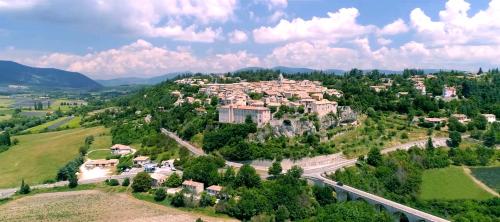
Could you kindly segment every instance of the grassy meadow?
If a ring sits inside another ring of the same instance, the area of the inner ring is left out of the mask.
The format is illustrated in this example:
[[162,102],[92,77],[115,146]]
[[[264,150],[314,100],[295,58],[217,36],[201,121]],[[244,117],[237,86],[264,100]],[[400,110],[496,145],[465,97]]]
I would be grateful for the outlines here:
[[470,199],[483,200],[493,197],[492,195],[477,185],[464,171],[461,167],[452,166],[447,168],[437,169],[425,170],[423,174],[420,198],[426,200],[432,200],[436,199],[445,200]]
[[0,153],[0,188],[6,188],[17,187],[23,178],[30,184],[38,184],[43,182],[48,179],[53,179],[60,167],[64,166],[67,162],[75,158],[78,154],[79,147],[83,145],[85,137],[91,135],[96,136],[109,131],[103,127],[95,127],[93,128],[83,128],[36,134],[24,135],[13,137],[19,139],[19,144],[11,147],[7,152]]

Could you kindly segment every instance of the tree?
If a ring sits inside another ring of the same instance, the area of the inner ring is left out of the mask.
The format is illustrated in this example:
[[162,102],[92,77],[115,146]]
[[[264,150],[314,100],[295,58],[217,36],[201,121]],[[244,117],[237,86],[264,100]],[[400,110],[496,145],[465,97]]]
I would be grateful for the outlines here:
[[31,192],[30,186],[29,185],[25,183],[24,179],[23,179],[19,190],[18,193],[21,194],[27,194]]
[[145,192],[151,189],[152,181],[152,179],[148,173],[144,172],[140,172],[134,177],[132,185],[132,188],[134,192]]
[[11,146],[11,140],[10,135],[8,131],[6,131],[0,135],[0,146],[2,145]]
[[261,180],[259,176],[254,168],[248,164],[244,164],[240,169],[235,179],[235,185],[239,187],[244,186],[248,188],[256,187],[260,186]]
[[275,215],[276,213],[276,222],[283,222],[287,220],[290,216],[290,212],[288,210],[286,206],[280,205],[277,209]]
[[200,201],[200,206],[203,207],[211,206],[215,205],[216,199],[215,197],[210,195],[206,192],[202,192],[201,194]]
[[128,187],[130,184],[130,179],[129,178],[125,178],[122,183],[122,186]]
[[426,149],[429,151],[433,151],[435,147],[434,148],[433,142],[431,138],[432,137],[428,137],[427,143],[426,145]]
[[171,204],[173,205],[171,206],[178,207],[183,207],[185,206],[184,195],[182,191],[181,192],[177,192],[172,198]]
[[461,134],[459,132],[455,131],[450,131],[449,134],[449,140],[447,140],[448,145],[451,147],[458,147],[461,142]]
[[236,175],[235,171],[233,167],[229,166],[230,167],[227,167],[222,177],[222,183],[226,186],[231,186],[235,181]]
[[68,186],[70,188],[74,188],[78,186],[78,180],[76,175],[74,174],[70,174],[68,178],[69,183]]
[[313,187],[313,193],[316,199],[320,205],[324,206],[335,202],[335,200],[333,194],[333,189],[329,186],[317,186],[317,185]]
[[119,185],[119,181],[116,179],[111,179],[107,181],[107,184],[110,186],[118,186]]
[[176,173],[173,173],[173,174],[169,176],[169,178],[165,181],[164,185],[168,187],[178,187],[182,184],[182,180],[180,176]]
[[156,189],[154,196],[154,200],[158,202],[165,200],[166,196],[165,190],[162,188],[158,188],[160,189]]
[[478,73],[477,74],[479,75],[483,73],[483,71],[481,67],[480,66]]
[[477,115],[477,116],[473,118],[471,124],[475,127],[480,130],[485,130],[488,122],[487,123],[487,119],[482,115]]
[[280,175],[282,171],[281,162],[277,161],[273,162],[271,166],[270,166],[268,170],[268,174],[273,176],[276,177]]
[[382,154],[381,154],[379,149],[375,147],[371,149],[370,150],[367,157],[367,163],[373,166],[379,166],[382,162]]

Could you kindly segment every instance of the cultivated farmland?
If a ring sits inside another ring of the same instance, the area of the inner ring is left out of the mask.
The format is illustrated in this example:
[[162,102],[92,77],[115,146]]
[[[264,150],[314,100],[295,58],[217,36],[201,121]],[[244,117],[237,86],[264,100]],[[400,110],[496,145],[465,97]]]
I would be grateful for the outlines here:
[[96,127],[92,128],[84,128],[45,133],[17,136],[16,138],[20,141],[19,144],[12,147],[7,151],[0,154],[0,188],[4,188],[17,187],[23,178],[30,184],[38,184],[48,179],[54,178],[59,168],[63,166],[78,155],[79,148],[84,142],[85,137],[91,135],[97,136],[110,130],[101,127]]

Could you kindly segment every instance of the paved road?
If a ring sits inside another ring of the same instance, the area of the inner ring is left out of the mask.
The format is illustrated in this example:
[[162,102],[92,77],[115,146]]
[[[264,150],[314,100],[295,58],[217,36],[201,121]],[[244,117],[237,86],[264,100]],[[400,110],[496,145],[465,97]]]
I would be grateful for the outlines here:
[[[162,127],[161,132],[167,136],[168,136],[173,139],[178,143],[186,148],[193,154],[197,156],[207,155],[203,150],[198,148],[186,141],[179,137],[174,133],[163,128]],[[255,169],[259,172],[261,176],[267,176],[267,167],[259,166],[254,166]],[[230,161],[226,161],[226,166],[231,166],[237,168],[239,168],[244,164],[235,162]]]
[[70,116],[66,118],[47,127],[48,130],[52,130],[56,129],[72,120],[73,118],[74,120],[75,116]]

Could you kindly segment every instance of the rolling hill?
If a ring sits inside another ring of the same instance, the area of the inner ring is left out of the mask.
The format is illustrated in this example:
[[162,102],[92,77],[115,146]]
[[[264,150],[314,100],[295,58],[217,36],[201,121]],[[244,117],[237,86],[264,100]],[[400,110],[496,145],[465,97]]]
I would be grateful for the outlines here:
[[96,81],[104,86],[113,87],[113,86],[128,85],[152,85],[157,84],[166,80],[174,78],[182,74],[188,74],[192,72],[176,72],[174,73],[170,73],[163,75],[150,78],[129,77],[127,78],[118,78],[106,80],[96,80]]
[[19,85],[40,88],[60,88],[83,89],[88,90],[101,88],[102,86],[98,83],[84,75],[80,73],[51,68],[39,68],[27,66],[11,61],[0,61],[0,85]]

